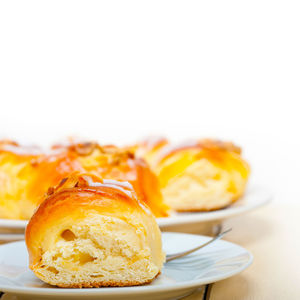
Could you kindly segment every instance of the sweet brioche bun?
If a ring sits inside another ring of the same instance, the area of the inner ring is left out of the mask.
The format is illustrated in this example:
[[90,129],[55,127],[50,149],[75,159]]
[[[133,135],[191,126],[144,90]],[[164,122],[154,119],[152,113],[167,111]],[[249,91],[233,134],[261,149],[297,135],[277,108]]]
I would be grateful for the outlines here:
[[73,288],[111,286],[127,286],[144,284],[152,281],[161,271],[165,258],[162,248],[160,231],[153,215],[149,209],[137,199],[134,191],[129,183],[106,180],[101,180],[92,175],[74,175],[61,183],[56,189],[50,189],[45,201],[41,204],[30,220],[26,230],[26,243],[29,253],[30,267],[37,276],[45,282],[55,286]]
[[214,210],[228,206],[242,196],[245,189],[250,170],[249,166],[246,161],[241,158],[241,149],[230,143],[207,139],[199,141],[193,141],[175,146],[171,146],[164,149],[160,154],[159,158],[153,167],[159,179],[164,199],[172,208],[178,211],[205,211]]

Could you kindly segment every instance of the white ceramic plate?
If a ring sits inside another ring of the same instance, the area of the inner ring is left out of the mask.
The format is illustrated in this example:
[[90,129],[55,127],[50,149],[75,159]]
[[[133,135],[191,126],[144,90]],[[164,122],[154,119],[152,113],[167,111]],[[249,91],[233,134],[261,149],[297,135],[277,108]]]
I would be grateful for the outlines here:
[[[160,275],[149,285],[133,287],[107,288],[83,289],[63,289],[52,287],[44,283],[35,276],[28,268],[28,257],[25,245],[23,241],[8,244],[0,246],[0,291],[20,297],[28,297],[25,299],[66,299],[106,299],[168,299],[187,295],[202,285],[221,280],[232,276],[240,272],[249,266],[252,261],[252,256],[248,251],[241,247],[232,243],[220,240],[186,257],[166,263]],[[169,254],[189,249],[205,242],[209,239],[208,237],[196,235],[177,233],[163,233],[163,244],[165,252]]]
[[[271,199],[271,194],[263,188],[258,186],[253,186],[248,188],[244,196],[232,205],[226,208],[215,211],[207,212],[179,213],[173,213],[170,217],[164,218],[158,218],[157,221],[161,229],[169,228],[174,226],[212,221],[216,221],[228,218],[248,212],[259,207],[268,203]],[[18,220],[14,220],[0,219],[0,231],[4,229],[12,232],[16,230],[25,229],[28,221]]]

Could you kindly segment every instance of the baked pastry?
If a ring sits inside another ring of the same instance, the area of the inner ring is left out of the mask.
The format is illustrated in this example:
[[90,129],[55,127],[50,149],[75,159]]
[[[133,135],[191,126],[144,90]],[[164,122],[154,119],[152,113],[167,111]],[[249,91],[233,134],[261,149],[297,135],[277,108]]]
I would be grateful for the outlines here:
[[169,146],[162,151],[155,165],[153,166],[159,179],[164,199],[172,208],[178,211],[206,211],[219,209],[227,206],[234,202],[243,194],[250,171],[249,165],[241,156],[241,149],[231,143],[205,139],[206,140],[193,141],[175,146]]
[[157,217],[168,216],[168,206],[164,204],[156,175],[151,171],[149,166],[141,159],[137,159],[131,152],[123,150],[113,146],[106,146],[102,147],[96,143],[92,142],[78,142],[72,141],[66,144],[55,145],[49,152],[43,152],[39,149],[20,146],[16,143],[8,141],[2,141],[0,144],[0,218],[23,219],[29,219],[32,215],[34,210],[41,202],[43,196],[49,187],[57,185],[63,178],[76,171],[83,172],[89,172],[104,178],[130,182],[136,191],[140,200],[146,203]]
[[111,286],[126,286],[139,285],[151,282],[161,271],[165,258],[162,247],[160,230],[153,215],[146,205],[139,201],[129,182],[119,182],[112,180],[101,180],[93,175],[83,174],[81,175],[73,175],[65,179],[55,188],[50,188],[45,199],[31,218],[26,229],[26,243],[29,253],[30,267],[37,276],[45,282],[55,286],[73,288]]

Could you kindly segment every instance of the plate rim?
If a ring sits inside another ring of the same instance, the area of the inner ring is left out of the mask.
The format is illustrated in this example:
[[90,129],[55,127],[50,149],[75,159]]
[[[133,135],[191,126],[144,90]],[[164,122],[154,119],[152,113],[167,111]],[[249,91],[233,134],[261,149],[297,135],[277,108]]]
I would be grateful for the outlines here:
[[[229,278],[240,273],[251,265],[253,261],[253,254],[245,248],[237,244],[224,240],[219,240],[218,242],[230,244],[244,250],[249,260],[241,266],[226,274],[226,276],[222,275],[208,277],[203,280],[196,279],[185,282],[168,283],[161,286],[146,285],[126,287],[112,287],[98,288],[82,289],[60,288],[20,287],[16,288],[15,286],[5,285],[0,285],[0,290],[6,293],[17,295],[38,295],[59,296],[57,295],[66,296],[70,296],[79,295],[77,296],[92,295],[107,296],[112,295],[116,296],[119,294],[126,295],[143,293],[147,292],[148,294],[160,292],[175,291],[186,289],[196,288],[201,286],[207,284]],[[172,232],[163,232],[164,235],[184,235],[200,237],[208,239],[211,237],[202,235],[182,233]],[[0,245],[0,248],[11,246],[15,244],[25,244],[25,241],[18,241],[16,242]]]

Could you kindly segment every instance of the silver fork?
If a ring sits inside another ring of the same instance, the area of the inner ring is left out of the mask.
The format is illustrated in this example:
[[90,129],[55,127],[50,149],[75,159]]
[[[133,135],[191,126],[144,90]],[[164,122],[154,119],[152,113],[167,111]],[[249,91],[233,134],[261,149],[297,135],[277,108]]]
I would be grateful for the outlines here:
[[186,251],[181,252],[173,254],[166,255],[166,262],[172,261],[172,260],[183,257],[200,249],[220,239],[226,234],[232,230],[232,228],[231,228],[227,230],[222,232],[215,237],[211,239],[205,243],[201,245]]

